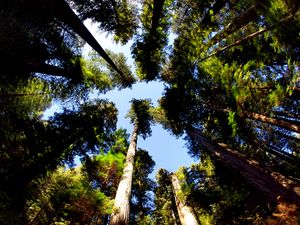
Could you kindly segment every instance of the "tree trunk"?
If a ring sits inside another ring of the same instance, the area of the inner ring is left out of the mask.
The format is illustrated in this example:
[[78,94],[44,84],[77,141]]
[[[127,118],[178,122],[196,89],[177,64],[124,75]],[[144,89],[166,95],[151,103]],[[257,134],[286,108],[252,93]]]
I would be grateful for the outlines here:
[[296,119],[300,119],[300,114],[288,112],[289,111],[272,111],[272,113],[273,113],[277,116],[290,118],[298,120]]
[[196,215],[194,214],[194,210],[189,206],[186,203],[182,198],[182,192],[180,182],[177,176],[173,173],[171,176],[174,195],[178,212],[179,217],[182,225],[199,225]]
[[202,133],[194,128],[190,128],[187,132],[189,135],[195,139],[210,152],[226,166],[233,169],[238,171],[246,180],[256,188],[266,194],[266,195],[271,201],[275,203],[279,201],[287,203],[291,206],[293,205],[298,207],[299,209],[300,205],[300,185],[288,179],[281,174],[276,172],[276,173],[263,168],[261,166],[257,161],[249,159],[242,154],[232,150],[226,144],[222,143],[216,143],[204,137]]
[[232,47],[233,47],[237,46],[246,41],[254,38],[268,31],[272,30],[278,26],[280,24],[285,23],[292,19],[300,14],[300,11],[295,12],[297,13],[288,16],[280,20],[275,24],[264,28],[255,32],[236,41],[235,42],[220,49],[218,49],[213,53],[199,60],[197,63],[201,62],[213,56],[225,51],[226,50]]
[[[230,2],[227,0],[216,0],[216,1],[207,11],[204,15],[201,21],[201,25],[204,26],[206,26],[211,23],[211,17],[217,14],[226,4],[226,3]],[[212,15],[211,13],[212,11]]]
[[[300,133],[300,126],[299,124],[295,124],[279,119],[268,117],[268,116],[256,113],[247,111],[241,111],[241,113],[239,116],[242,118],[246,118],[259,121],[273,125],[284,128],[291,131],[295,132]],[[224,113],[228,113],[232,110],[229,108],[219,108],[219,107],[207,104],[203,104],[207,107],[215,111]]]
[[247,118],[260,121],[266,123],[278,126],[295,132],[300,133],[300,125],[291,123],[283,120],[273,118],[260,114],[252,112],[244,111],[243,110],[241,118],[242,117]]
[[153,6],[154,5],[152,14],[152,18],[150,31],[150,35],[155,35],[155,31],[156,31],[159,25],[159,21],[162,13],[164,4],[164,0],[154,0]]
[[134,166],[134,158],[136,151],[137,140],[138,132],[138,126],[135,124],[131,139],[130,145],[127,153],[125,166],[123,172],[123,174],[116,193],[115,202],[112,215],[111,214],[110,225],[126,225],[129,223],[130,203],[131,191],[132,181]]
[[261,2],[258,2],[251,6],[239,16],[233,19],[233,21],[226,26],[222,31],[214,36],[211,41],[215,44],[217,42],[238,30],[239,29],[243,27],[252,21],[258,19],[259,15],[257,10],[263,7]]
[[273,133],[282,137],[286,139],[288,139],[292,141],[299,141],[300,143],[300,137],[298,136],[293,136],[286,134],[283,133],[278,131],[273,131]]
[[78,17],[73,11],[65,0],[53,0],[55,1],[42,0],[44,4],[48,6],[50,10],[54,12],[54,14],[69,26],[82,38],[96,51],[97,51],[99,55],[105,59],[108,64],[118,72],[121,76],[122,77],[124,77],[123,73],[120,71],[112,60],[107,54],[101,46],[89,31]]

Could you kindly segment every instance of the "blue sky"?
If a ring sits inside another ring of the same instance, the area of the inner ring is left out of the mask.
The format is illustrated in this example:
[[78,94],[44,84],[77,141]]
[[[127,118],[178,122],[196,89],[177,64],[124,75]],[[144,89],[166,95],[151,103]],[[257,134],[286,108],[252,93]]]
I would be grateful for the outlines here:
[[[174,172],[181,166],[188,166],[194,162],[189,156],[185,147],[185,141],[181,138],[177,138],[162,128],[159,124],[151,127],[152,131],[152,136],[144,140],[140,136],[138,139],[138,147],[147,150],[152,157],[156,164],[152,177],[154,176],[159,168],[164,168],[170,171]],[[130,103],[129,101],[133,98],[141,99],[148,98],[152,99],[153,105],[156,106],[157,104],[157,100],[161,97],[163,90],[163,84],[159,82],[151,82],[147,83],[138,83],[133,86],[132,89],[127,89],[119,91],[111,91],[100,97],[106,98],[115,103],[119,111],[117,128],[125,128],[131,134],[133,128],[131,123],[129,119],[125,117],[130,107]]]
[[[164,168],[170,171],[175,172],[181,166],[188,166],[195,161],[191,158],[190,158],[185,147],[185,141],[181,138],[177,138],[169,133],[169,132],[163,129],[161,125],[152,126],[152,136],[144,140],[140,137],[138,140],[138,147],[147,150],[152,157],[156,164],[154,171],[151,176],[153,178],[159,168]],[[131,89],[127,88],[119,91],[117,90],[110,91],[104,95],[100,95],[99,97],[108,99],[116,104],[119,112],[117,128],[125,128],[130,135],[133,128],[130,120],[125,118],[126,115],[130,107],[130,100],[134,98],[139,99],[150,98],[154,106],[157,106],[157,101],[162,95],[164,87],[163,83],[155,81],[146,83],[142,82],[134,84]],[[133,58],[131,58],[130,51],[131,42],[124,46],[113,43],[112,36],[98,32],[97,25],[90,22],[86,20],[85,24],[103,48],[108,49],[116,53],[121,52],[127,57],[127,63],[132,66],[132,71],[134,72]],[[50,116],[53,112],[58,110],[58,106],[55,105],[45,113]],[[92,49],[87,44],[84,48],[84,56]]]

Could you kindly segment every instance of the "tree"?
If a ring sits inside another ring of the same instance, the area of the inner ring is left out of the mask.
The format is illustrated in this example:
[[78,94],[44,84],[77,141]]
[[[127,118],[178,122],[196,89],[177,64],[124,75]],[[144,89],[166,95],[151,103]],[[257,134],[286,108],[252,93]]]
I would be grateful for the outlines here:
[[114,33],[114,40],[118,42],[119,41],[123,44],[127,43],[129,39],[133,36],[136,31],[137,27],[137,11],[136,7],[132,2],[128,1],[119,1],[121,0],[107,1],[100,0],[94,1],[86,1],[72,0],[71,3],[75,8],[79,14],[79,17],[83,20],[90,19],[94,22],[99,23],[99,28],[110,33]]
[[[6,209],[2,212],[10,212],[15,213],[14,218],[18,218],[17,214],[22,212],[25,200],[29,194],[30,184],[35,180],[45,175],[49,171],[55,170],[57,166],[67,162],[72,165],[73,160],[76,155],[84,157],[88,154],[97,152],[101,146],[105,145],[105,137],[115,130],[116,120],[116,110],[113,104],[106,101],[99,101],[92,103],[85,103],[76,111],[66,110],[61,114],[56,114],[50,121],[43,121],[36,118],[16,118],[15,124],[10,124],[11,128],[4,132],[4,136],[1,137],[2,155],[1,172],[0,176],[3,181],[1,184],[1,199],[6,203],[3,207]],[[5,221],[7,214],[5,213],[1,216],[1,220]]]
[[152,195],[155,187],[155,183],[149,176],[153,171],[155,164],[152,158],[147,151],[142,149],[138,149],[135,156],[133,179],[132,188],[131,200],[130,209],[130,224],[150,224],[149,219],[153,208],[152,201]]
[[[102,92],[106,93],[106,92],[115,88],[121,89],[124,88],[131,87],[134,82],[136,81],[129,67],[126,63],[126,58],[123,53],[114,53],[108,50],[106,50],[109,55],[116,63],[124,75],[122,76],[118,73],[108,64],[101,58],[98,55],[95,51],[91,51],[86,59],[82,59],[83,67],[83,74],[85,81],[86,85],[91,88],[95,88]],[[105,69],[106,66],[106,71]]]
[[170,25],[172,7],[173,1],[167,0],[144,0],[143,3],[141,16],[142,28],[142,34],[136,36],[135,42],[132,46],[132,53],[134,58],[137,65],[137,74],[139,78],[146,81],[150,81],[158,78],[161,70],[163,62],[165,62],[166,54],[165,49],[167,45],[168,38],[167,36]]
[[186,182],[182,185],[182,189],[185,199],[194,210],[201,224],[226,224],[230,223],[243,224],[262,224],[270,217],[274,206],[267,200],[265,196],[250,185],[244,183],[239,171],[235,171],[222,164],[221,160],[216,160],[207,152],[203,150],[200,159],[199,163],[193,164],[183,170],[182,179],[184,178]]
[[194,213],[193,209],[189,206],[185,200],[184,194],[181,187],[181,182],[175,173],[174,172],[171,176],[172,183],[174,196],[176,200],[176,204],[180,221],[182,225],[189,225],[187,224],[194,225],[199,225],[198,220],[195,214]]
[[[253,160],[248,159],[240,153],[229,149],[227,145],[223,143],[215,143],[206,138],[197,130],[193,129],[193,130],[188,131],[189,135],[190,135],[216,157],[220,159],[225,165],[239,171],[242,176],[251,184],[263,193],[269,198],[271,202],[279,204],[285,204],[289,209],[286,215],[291,216],[291,220],[296,222],[297,218],[292,216],[297,214],[297,209],[300,204],[300,197],[298,192],[297,194],[297,188],[298,184],[290,180],[281,174],[270,171],[264,168],[257,162]],[[280,203],[278,203],[278,199],[280,199]],[[291,185],[285,185],[289,183]]]
[[131,138],[126,157],[126,163],[124,168],[122,177],[117,190],[113,212],[111,216],[110,223],[111,225],[118,224],[129,224],[130,204],[130,199],[132,186],[132,182],[134,167],[134,158],[136,153],[137,137],[139,134],[144,138],[151,134],[151,130],[150,125],[152,121],[151,115],[149,113],[150,104],[150,100],[139,100],[133,99],[131,107],[129,114],[131,121],[134,125],[134,127]]
[[122,76],[124,75],[122,73],[115,64],[107,54],[97,41],[88,30],[81,21],[77,15],[76,15],[68,4],[68,3],[63,0],[57,0],[54,2],[43,1],[44,4],[50,8],[53,12],[55,17],[59,18],[61,20],[65,23],[87,42],[94,50],[98,52],[100,56],[104,58],[108,63],[110,65]]
[[[119,128],[117,131],[111,134],[107,137],[103,137],[105,140],[105,145],[100,149],[100,153],[92,157],[86,157],[84,161],[83,167],[83,171],[88,180],[93,188],[101,191],[105,196],[113,201],[114,197],[115,197],[117,188],[121,178],[125,163],[126,152],[129,144],[127,140],[129,135],[125,132],[127,131]],[[104,224],[108,224],[109,216],[112,213],[113,203],[106,211],[102,213],[102,220]]]
[[156,182],[157,184],[154,191],[155,197],[154,195],[154,200],[155,208],[152,214],[152,216],[154,220],[154,224],[172,224],[177,225],[175,224],[180,224],[178,213],[174,196],[172,189],[171,174],[167,170],[163,169],[159,169],[156,175]]
[[26,213],[28,224],[42,224],[65,223],[80,223],[84,224],[93,222],[95,220],[99,223],[103,214],[108,211],[112,206],[112,200],[99,190],[93,188],[85,177],[80,171],[78,167],[72,170],[61,168],[49,174],[47,177],[40,179],[37,187],[39,192],[36,193],[36,198],[28,202],[28,208]]

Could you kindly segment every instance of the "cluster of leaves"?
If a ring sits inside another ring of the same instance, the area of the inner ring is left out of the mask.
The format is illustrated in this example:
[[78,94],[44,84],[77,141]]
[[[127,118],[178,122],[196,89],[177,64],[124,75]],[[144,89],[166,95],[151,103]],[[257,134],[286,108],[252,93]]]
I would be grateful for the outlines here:
[[149,176],[153,171],[155,165],[154,161],[147,151],[142,149],[138,149],[136,155],[135,154],[134,170],[132,188],[130,210],[130,224],[151,224],[151,214],[153,210],[153,194],[155,183]]
[[[90,223],[107,222],[116,188],[121,176],[126,150],[128,146],[126,132],[121,130],[115,132],[117,111],[113,103],[103,100],[74,105],[73,109],[65,109],[46,120],[41,117],[53,99],[60,100],[86,99],[92,88],[104,93],[111,89],[131,87],[135,80],[128,66],[124,55],[105,51],[85,27],[81,20],[90,19],[99,24],[100,29],[114,34],[115,40],[124,44],[133,39],[132,51],[137,67],[137,74],[141,80],[150,81],[158,78],[166,83],[164,94],[157,109],[153,109],[150,100],[133,100],[129,116],[139,134],[144,138],[150,136],[153,117],[178,136],[186,132],[190,154],[203,160],[201,164],[176,174],[184,184],[182,189],[185,202],[189,199],[202,223],[224,223],[231,221],[238,223],[259,223],[267,210],[262,202],[252,197],[254,191],[237,179],[229,179],[231,171],[218,165],[213,169],[215,161],[205,158],[204,150],[213,151],[211,147],[228,146],[251,158],[256,159],[273,171],[299,179],[299,128],[300,120],[299,115],[300,91],[299,76],[300,43],[299,0],[269,0],[262,2],[251,0],[219,0],[199,1],[143,0],[140,5],[126,0],[98,0],[92,1],[72,0],[68,1],[78,13],[78,17],[65,1],[14,0],[3,2],[0,11],[0,54],[6,57],[1,60],[0,83],[0,104],[2,110],[0,116],[0,193],[1,207],[0,222],[7,224],[18,224],[24,218],[32,224],[63,223]],[[159,170],[155,192],[155,208],[152,214],[149,190],[153,190],[153,182],[146,177],[153,171],[154,162],[146,151],[139,150],[136,157],[132,197],[132,223],[150,224],[151,216],[157,224],[179,223],[169,172]],[[84,164],[82,173],[67,170],[54,172],[58,165],[66,163],[72,164],[75,156],[80,156]],[[93,51],[85,60],[81,54],[82,39],[89,43],[104,59],[100,59]],[[176,35],[172,51],[168,53],[168,32],[171,27]],[[198,131],[198,140],[192,135],[194,130]]]
[[[299,28],[298,4],[294,1],[286,2],[281,1],[261,3],[250,1],[218,1],[200,4],[195,1],[179,2],[175,11],[174,29],[178,35],[174,42],[173,52],[167,65],[163,71],[162,78],[169,84],[165,89],[164,97],[159,101],[168,119],[164,124],[167,129],[171,129],[174,134],[180,135],[193,127],[201,130],[205,135],[213,140],[224,142],[252,157],[276,168],[292,168],[297,163],[299,155],[298,135],[300,129],[294,128],[299,125],[298,109],[299,101],[299,66],[297,45],[292,45],[299,41],[299,35],[292,36],[290,41],[283,38],[288,29],[287,22]],[[287,172],[294,175],[298,173],[295,168]],[[195,151],[191,150],[192,155],[199,155],[199,149]],[[255,33],[259,28],[265,35]],[[278,29],[285,30],[285,32],[278,32]]]
[[150,112],[151,104],[152,104],[150,99],[146,99],[140,100],[136,99],[132,99],[131,102],[131,108],[127,115],[130,119],[133,124],[138,127],[138,133],[140,136],[141,134],[144,139],[151,135],[151,124],[153,124],[153,118]]
[[153,218],[153,224],[180,224],[179,219],[178,213],[174,197],[173,192],[170,176],[170,172],[164,169],[161,169],[157,172],[156,177],[156,182],[157,184],[154,193],[155,193],[154,202],[155,206],[154,210],[152,214]]
[[181,188],[188,204],[193,207],[201,224],[226,224],[230,223],[243,224],[261,224],[267,217],[271,215],[272,208],[268,205],[266,200],[262,193],[257,193],[255,189],[241,181],[242,179],[239,174],[225,167],[219,162],[215,161],[207,155],[205,155],[199,164],[194,164],[189,168],[185,168],[181,171],[177,171],[181,174],[182,183],[186,185]]

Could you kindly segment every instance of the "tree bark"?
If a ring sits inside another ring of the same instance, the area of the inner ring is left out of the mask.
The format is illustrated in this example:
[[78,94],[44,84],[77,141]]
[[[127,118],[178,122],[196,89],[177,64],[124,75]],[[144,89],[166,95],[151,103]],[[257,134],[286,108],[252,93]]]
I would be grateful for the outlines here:
[[[240,118],[246,118],[259,121],[273,125],[284,128],[291,131],[295,132],[300,133],[300,125],[289,122],[279,119],[269,117],[265,115],[247,111],[241,111],[240,115]],[[228,113],[232,110],[229,108],[219,108],[219,107],[207,104],[204,103],[205,106],[215,111],[224,113]]]
[[296,205],[299,210],[300,204],[300,185],[291,180],[288,179],[279,173],[270,171],[262,167],[257,161],[249,159],[242,154],[232,150],[226,144],[222,143],[216,143],[204,137],[202,133],[198,129],[190,128],[187,132],[191,137],[195,139],[211,153],[214,157],[218,159],[226,166],[233,169],[238,171],[246,180],[256,188],[266,194],[266,195],[272,202],[277,203],[279,201],[287,203],[290,205]]
[[252,21],[257,19],[259,17],[258,12],[257,10],[263,7],[261,2],[258,2],[251,6],[239,16],[233,19],[233,21],[226,26],[222,31],[214,36],[211,41],[215,44],[218,41],[224,38],[233,33],[239,29],[243,27]]
[[260,121],[266,123],[278,126],[295,132],[300,133],[300,125],[291,123],[283,120],[279,119],[272,118],[264,115],[252,112],[244,111],[243,110],[241,117],[247,118]]
[[131,191],[132,181],[134,166],[134,158],[136,151],[137,140],[138,132],[138,128],[137,124],[135,124],[127,154],[126,159],[125,168],[124,166],[123,174],[116,193],[115,202],[112,215],[111,214],[110,225],[126,225],[129,223],[130,203]]
[[180,195],[182,194],[182,190],[181,187],[180,182],[177,176],[173,173],[171,176],[172,183],[174,195],[178,212],[179,217],[182,225],[199,225],[196,215],[194,214],[194,210],[189,206],[186,203],[182,198]]
[[150,31],[150,35],[155,35],[155,31],[156,31],[159,25],[159,21],[163,10],[164,0],[154,0],[154,3],[153,12]]
[[49,7],[49,10],[52,10],[56,16],[62,20],[64,22],[91,46],[94,50],[98,52],[99,55],[105,59],[108,64],[118,72],[121,76],[122,77],[124,77],[123,73],[121,72],[112,60],[93,36],[74,12],[65,0],[53,0],[55,1],[42,0],[45,5]]
[[213,53],[199,60],[197,63],[201,62],[213,56],[225,51],[226,50],[232,47],[233,47],[237,46],[246,41],[254,38],[268,31],[273,30],[277,26],[280,24],[285,23],[292,19],[300,14],[300,11],[295,12],[297,13],[288,16],[280,20],[275,24],[264,28],[246,36],[236,41],[235,42],[220,49],[218,49]]
[[[206,25],[211,23],[211,16],[213,16],[217,14],[226,4],[227,3],[230,1],[226,0],[216,0],[216,1],[207,11],[204,15],[201,21],[201,25],[204,26],[208,26]],[[212,11],[212,15],[211,13]]]

